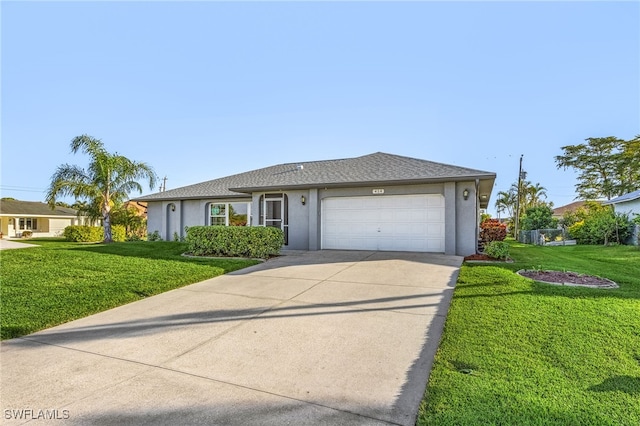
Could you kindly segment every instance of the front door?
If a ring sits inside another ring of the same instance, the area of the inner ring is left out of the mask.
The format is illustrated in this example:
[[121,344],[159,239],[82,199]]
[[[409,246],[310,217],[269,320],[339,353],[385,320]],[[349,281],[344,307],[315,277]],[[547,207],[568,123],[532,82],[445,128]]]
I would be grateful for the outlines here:
[[284,233],[285,245],[289,244],[288,243],[288,206],[286,194],[277,193],[279,194],[266,194],[262,197],[261,209],[264,213],[263,226],[275,227],[283,230]]

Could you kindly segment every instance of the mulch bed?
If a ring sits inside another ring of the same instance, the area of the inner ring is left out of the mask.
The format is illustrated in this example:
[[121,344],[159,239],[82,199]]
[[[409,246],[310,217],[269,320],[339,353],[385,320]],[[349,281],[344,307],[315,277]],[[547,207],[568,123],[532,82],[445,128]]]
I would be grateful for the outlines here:
[[[616,283],[610,280],[596,276],[581,274],[573,272],[569,272],[545,270],[521,270],[516,273],[522,276],[541,282],[558,285],[591,287],[592,288],[612,289],[620,287]],[[474,254],[465,257],[463,261],[478,262],[509,262],[504,260],[493,258],[485,254]]]
[[618,285],[614,282],[610,280],[596,276],[581,274],[573,272],[568,272],[545,270],[520,270],[517,274],[537,281],[551,284],[571,286],[581,286],[607,289],[618,288]]

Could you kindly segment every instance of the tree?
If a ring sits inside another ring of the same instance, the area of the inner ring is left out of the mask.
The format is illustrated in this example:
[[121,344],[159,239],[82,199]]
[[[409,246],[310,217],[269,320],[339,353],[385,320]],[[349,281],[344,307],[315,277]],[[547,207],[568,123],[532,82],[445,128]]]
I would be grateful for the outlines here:
[[495,202],[495,206],[498,213],[504,212],[506,211],[509,217],[513,217],[515,209],[516,203],[516,194],[512,190],[508,191],[499,191]]
[[95,207],[99,205],[104,228],[104,243],[113,243],[110,214],[113,204],[123,202],[131,191],[142,192],[142,188],[137,179],[148,179],[150,190],[156,185],[157,177],[152,168],[145,163],[135,162],[117,153],[110,153],[106,151],[101,140],[85,135],[74,138],[71,142],[71,152],[75,154],[79,151],[90,156],[91,159],[87,170],[74,165],[64,164],[59,166],[53,176],[46,196],[46,200],[50,207],[54,208],[57,196],[65,196],[72,195],[77,198],[89,200],[88,205]]
[[601,138],[587,138],[586,143],[575,145],[562,146],[563,154],[555,157],[557,168],[571,168],[579,171],[578,180],[576,186],[577,198],[588,200],[603,198],[609,199],[640,189],[640,135],[629,141],[612,136]]
[[[520,182],[520,190],[517,183],[513,183],[508,191],[499,191],[496,200],[495,205],[498,212],[502,212],[506,211],[510,217],[514,217],[517,213],[521,217],[527,209],[543,205],[551,206],[554,205],[543,200],[546,199],[546,188],[540,185],[540,183],[533,184],[529,181],[524,180]],[[519,212],[516,212],[516,207],[518,204],[518,194],[520,195]]]
[[72,206],[77,211],[77,215],[79,218],[83,218],[83,223],[93,225],[99,224],[99,222],[102,218],[102,210],[99,199],[88,201],[79,200],[81,201],[76,200]]
[[142,237],[146,235],[146,218],[140,214],[136,208],[130,205],[122,204],[112,208],[111,213],[111,219],[112,225],[122,225],[125,229],[126,238],[129,240],[137,240],[142,239]]
[[552,217],[554,211],[547,205],[539,205],[539,206],[528,208],[525,213],[522,219],[522,230],[530,230],[549,229],[556,228],[558,221]]

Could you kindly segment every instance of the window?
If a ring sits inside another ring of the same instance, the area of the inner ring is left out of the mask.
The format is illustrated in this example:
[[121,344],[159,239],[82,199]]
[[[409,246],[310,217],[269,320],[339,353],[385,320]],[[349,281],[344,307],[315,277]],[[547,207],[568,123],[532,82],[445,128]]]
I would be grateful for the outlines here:
[[19,218],[19,224],[18,229],[21,230],[37,230],[37,219],[35,218]]
[[240,202],[238,203],[210,203],[208,209],[209,217],[208,221],[209,225],[228,226],[248,226],[248,221],[250,209],[250,203],[246,202]]
[[210,209],[210,225],[219,225],[226,226],[226,204],[211,204]]

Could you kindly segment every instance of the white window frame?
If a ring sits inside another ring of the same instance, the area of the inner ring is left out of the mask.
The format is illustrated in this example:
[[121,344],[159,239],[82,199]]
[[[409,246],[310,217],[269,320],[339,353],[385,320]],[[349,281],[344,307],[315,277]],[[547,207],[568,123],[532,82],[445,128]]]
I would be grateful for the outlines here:
[[[214,226],[223,226],[219,223],[214,223],[214,218],[224,218],[224,226],[228,226],[228,203],[209,203],[209,225]],[[213,208],[218,205],[223,206],[224,214],[220,214],[214,215],[213,212]]]
[[[37,230],[38,221],[37,218],[27,217],[21,217],[23,218],[18,218],[18,230],[23,231],[29,230],[32,231]],[[35,222],[35,227],[33,226],[34,224]]]
[[[230,219],[229,215],[231,211],[230,206],[234,204],[246,204],[247,208],[247,223],[243,226],[250,226],[251,208],[251,201],[241,201],[231,202],[227,201],[223,202],[218,202],[212,201],[207,204],[207,226],[230,226]],[[212,215],[212,209],[214,205],[223,205],[225,211],[224,215]],[[224,217],[224,225],[220,224],[213,224],[213,218],[221,218]]]

